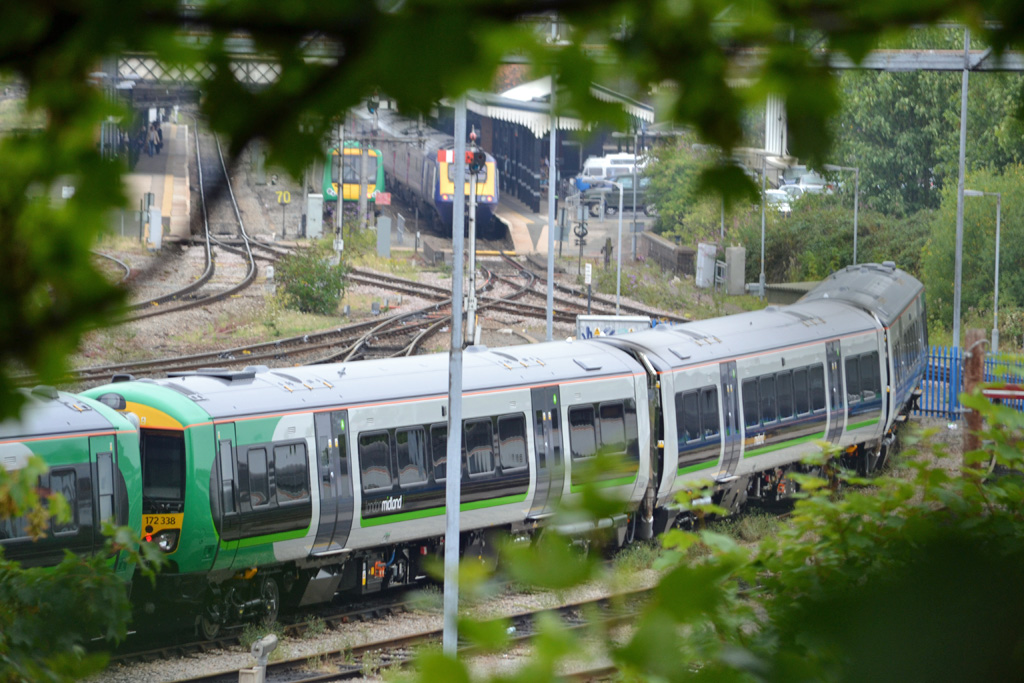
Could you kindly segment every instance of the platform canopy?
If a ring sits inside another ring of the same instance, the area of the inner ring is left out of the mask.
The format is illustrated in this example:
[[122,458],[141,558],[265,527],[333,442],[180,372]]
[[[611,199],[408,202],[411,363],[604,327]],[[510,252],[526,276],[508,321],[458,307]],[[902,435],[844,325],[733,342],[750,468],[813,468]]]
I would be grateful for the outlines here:
[[[550,107],[551,77],[547,76],[517,86],[499,94],[472,91],[467,96],[467,109],[485,117],[517,124],[526,127],[538,138],[546,136],[551,128]],[[638,121],[650,124],[654,122],[654,108],[596,84],[591,84],[591,94],[596,98],[604,101],[621,103],[626,112]],[[587,126],[580,118],[560,114],[557,118],[557,128],[561,130],[581,130]]]

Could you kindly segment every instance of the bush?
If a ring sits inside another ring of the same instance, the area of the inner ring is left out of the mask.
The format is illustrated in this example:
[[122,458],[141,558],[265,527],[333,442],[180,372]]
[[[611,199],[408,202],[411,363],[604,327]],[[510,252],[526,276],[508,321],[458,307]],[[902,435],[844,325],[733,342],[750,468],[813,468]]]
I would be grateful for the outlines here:
[[341,299],[347,286],[348,265],[341,263],[336,265],[332,263],[333,255],[329,242],[319,242],[307,248],[299,250],[281,259],[276,266],[276,278],[282,289],[282,296],[286,307],[302,312],[323,315],[331,315],[336,313]]

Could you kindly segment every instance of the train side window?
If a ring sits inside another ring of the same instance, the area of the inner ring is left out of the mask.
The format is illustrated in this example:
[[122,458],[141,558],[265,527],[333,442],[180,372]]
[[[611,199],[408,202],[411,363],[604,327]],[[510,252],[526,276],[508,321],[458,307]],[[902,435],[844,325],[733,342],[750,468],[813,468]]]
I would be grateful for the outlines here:
[[776,384],[778,403],[778,416],[780,420],[792,418],[794,414],[793,403],[793,382],[792,373],[787,371],[776,374]]
[[447,446],[447,424],[436,424],[431,426],[430,431],[432,462],[435,482],[443,482],[446,478]]
[[877,350],[860,356],[859,364],[861,387],[862,394],[865,400],[870,400],[875,398],[879,395],[881,390],[880,383],[879,356]]
[[759,384],[760,414],[762,423],[768,423],[777,420],[777,409],[775,379],[774,375],[760,377]]
[[845,372],[847,401],[850,403],[859,401],[861,397],[860,383],[858,365],[859,367],[859,356],[850,356],[845,359]]
[[705,439],[717,438],[719,434],[719,420],[717,388],[712,386],[701,389],[700,400],[701,423],[703,431],[703,435]]
[[248,491],[250,504],[253,508],[267,505],[270,499],[267,454],[265,447],[247,450],[248,481],[249,485]]
[[573,460],[593,457],[596,453],[597,449],[594,408],[590,406],[577,406],[569,409],[568,416],[570,435],[570,448]]
[[811,406],[814,411],[821,410],[826,407],[826,398],[824,380],[824,368],[820,365],[816,365],[811,367],[809,371]]
[[99,503],[99,518],[101,522],[109,520],[114,517],[114,484],[113,459],[111,451],[97,454],[98,493]]
[[232,463],[233,463],[232,445],[230,440],[223,440],[219,442],[220,450],[221,482],[221,500],[222,510],[224,514],[235,512],[234,479]]
[[60,522],[55,518],[51,518],[51,527],[54,534],[78,532],[79,526],[78,515],[79,511],[77,489],[77,475],[74,469],[68,468],[60,468],[50,472],[48,486],[51,492],[62,494],[68,504],[70,511],[70,518],[65,522]]
[[425,432],[421,427],[413,429],[400,429],[395,432],[396,451],[399,483],[402,487],[422,484],[427,480],[426,463],[426,453]]
[[520,415],[502,417],[498,419],[499,456],[501,465],[504,472],[519,470],[525,468],[527,464],[525,426],[525,419]]
[[744,423],[746,427],[754,427],[760,424],[757,383],[757,379],[748,379],[743,381],[742,386],[743,409],[744,415]]
[[464,421],[464,448],[470,477],[491,474],[495,468],[493,448],[493,437],[491,420],[485,420]]
[[622,402],[614,402],[610,403],[602,403],[599,407],[600,429],[600,448],[605,455],[626,455],[626,449],[625,413]]
[[391,453],[390,436],[388,432],[382,431],[361,435],[359,441],[359,455],[363,490],[368,491],[380,489],[388,489],[392,487],[393,478],[391,470]]
[[274,466],[277,500],[278,504],[286,504],[300,502],[308,500],[310,496],[308,467],[305,444],[300,443],[292,443],[274,446]]
[[676,394],[676,411],[677,429],[680,443],[696,440],[700,435],[700,423],[697,391]]
[[808,372],[806,368],[800,368],[793,371],[792,377],[793,381],[794,401],[794,407],[797,415],[803,415],[810,412],[810,404],[808,390]]

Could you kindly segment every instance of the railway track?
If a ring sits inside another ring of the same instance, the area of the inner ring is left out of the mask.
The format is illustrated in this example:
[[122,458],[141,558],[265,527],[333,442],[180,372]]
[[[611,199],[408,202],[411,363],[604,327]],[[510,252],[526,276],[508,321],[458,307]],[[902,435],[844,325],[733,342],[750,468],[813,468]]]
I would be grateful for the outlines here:
[[[621,313],[648,316],[662,320],[677,323],[690,322],[691,319],[670,313],[653,311],[648,309],[619,301],[618,308]],[[602,309],[601,313],[614,314],[616,307],[615,299],[600,295],[591,295],[593,309],[595,304]],[[556,282],[553,286],[555,290],[571,296],[578,300],[586,301],[587,293],[583,290]],[[546,285],[547,281],[545,276],[534,272],[508,255],[502,254],[503,260],[517,268],[531,273],[535,277],[537,282]]]
[[[403,668],[414,662],[414,653],[423,647],[441,644],[442,628],[435,628],[359,645],[332,649],[318,654],[271,662],[267,665],[266,679],[294,683],[307,683],[350,680],[378,675],[385,669]],[[539,615],[553,613],[559,617],[566,631],[581,632],[599,627],[607,629],[630,623],[635,620],[650,593],[649,588],[632,592],[574,602],[557,607],[525,611],[500,618],[506,629],[508,647],[514,647],[530,643],[537,635],[536,619]],[[239,680],[239,672],[234,669],[180,679],[178,683],[234,683]],[[458,649],[460,659],[481,653],[470,644],[461,644]]]
[[[201,246],[204,250],[205,264],[203,272],[192,282],[171,292],[143,301],[133,303],[128,308],[132,312],[124,321],[129,322],[204,306],[229,298],[250,286],[254,281],[258,272],[250,238],[246,231],[231,184],[219,139],[214,135],[202,135],[197,131],[194,137],[196,149],[198,183],[203,220],[203,238]],[[240,281],[203,296],[195,296],[196,292],[206,288],[212,289],[216,272],[215,243],[226,251],[242,257],[246,264],[246,273]],[[214,225],[224,227],[242,240],[242,247],[237,247],[219,241],[213,230]],[[221,202],[207,202],[207,195],[218,196],[223,192],[230,201],[229,206],[221,206]],[[200,141],[204,136],[211,140],[205,144],[213,149],[204,158]]]

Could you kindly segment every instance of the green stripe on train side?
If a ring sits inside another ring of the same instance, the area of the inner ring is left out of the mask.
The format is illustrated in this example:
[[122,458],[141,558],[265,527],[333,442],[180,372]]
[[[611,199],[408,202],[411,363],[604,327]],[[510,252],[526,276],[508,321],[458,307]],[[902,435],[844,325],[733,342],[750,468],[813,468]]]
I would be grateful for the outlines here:
[[796,445],[825,438],[825,431],[819,433],[810,435],[755,449],[745,452],[744,457],[753,457]]
[[711,468],[718,464],[718,457],[710,462],[697,464],[679,468],[677,470],[677,476],[700,470]]
[[[424,509],[373,518],[361,518],[360,524],[362,528],[426,518],[445,514],[445,506]],[[468,511],[508,504],[523,503],[526,499],[526,493],[498,498],[462,503],[459,511]]]
[[238,549],[253,547],[264,544],[269,544],[277,542],[291,540],[305,537],[309,532],[308,528],[294,531],[282,532],[275,534],[245,538],[238,541]]
[[854,424],[852,424],[847,427],[847,431],[872,426],[878,423],[880,419],[876,417],[876,418],[868,420]]

